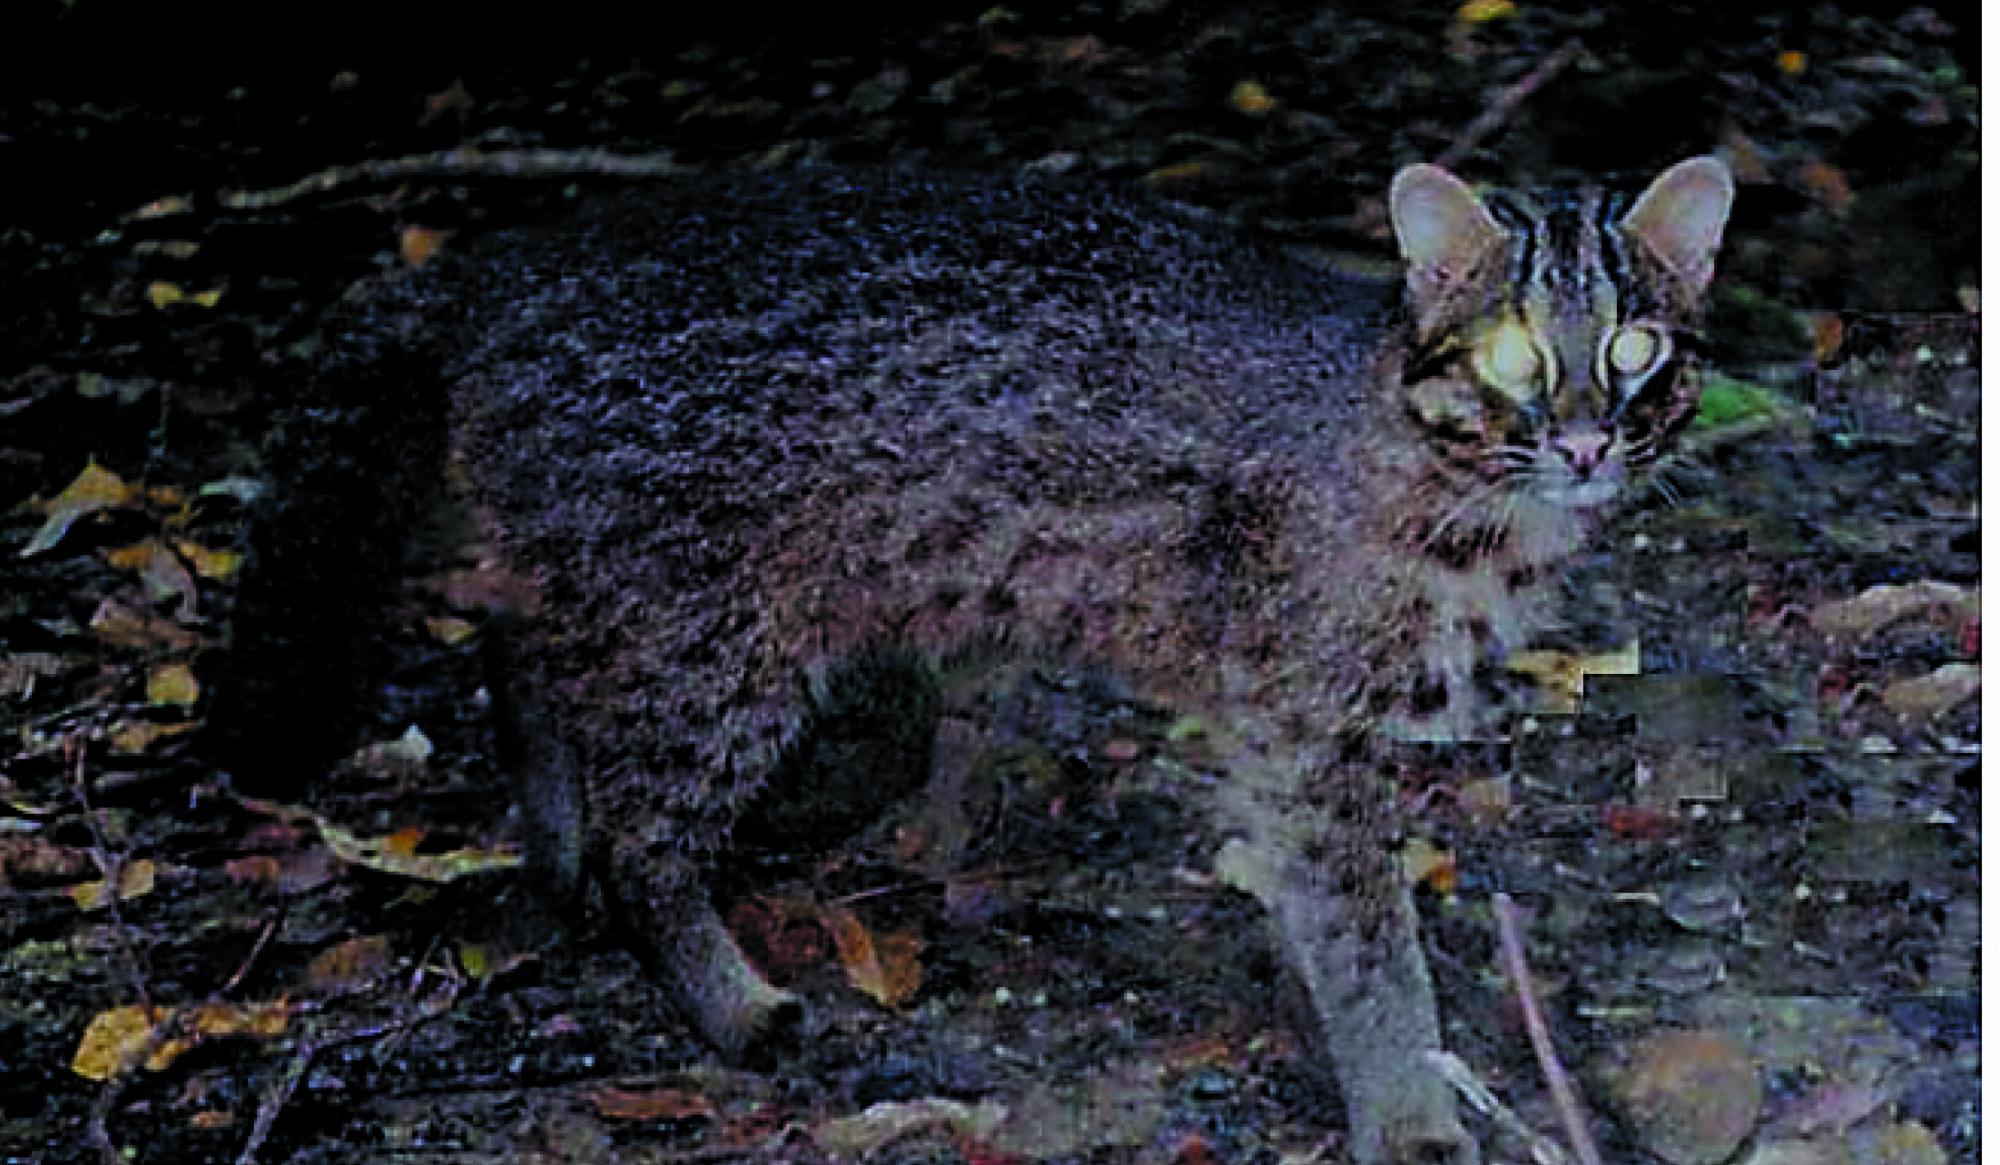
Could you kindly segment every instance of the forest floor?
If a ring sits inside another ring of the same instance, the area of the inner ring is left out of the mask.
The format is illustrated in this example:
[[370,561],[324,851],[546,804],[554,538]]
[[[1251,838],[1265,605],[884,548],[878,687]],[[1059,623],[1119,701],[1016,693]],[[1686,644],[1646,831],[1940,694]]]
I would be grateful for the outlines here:
[[[684,166],[908,163],[1073,173],[1187,202],[1353,272],[1390,272],[1384,193],[1397,165],[1428,157],[1482,180],[1639,186],[1666,161],[1719,151],[1741,185],[1710,317],[1714,378],[1690,467],[1611,527],[1569,579],[1581,650],[1519,660],[1546,695],[1506,740],[1409,753],[1399,780],[1449,1048],[1535,1131],[1560,1130],[1496,939],[1496,892],[1519,904],[1539,1006],[1606,1151],[1687,1165],[1970,1161],[1980,1152],[1978,18],[1974,9],[1659,3],[1568,11],[1514,2],[1304,8],[1163,1],[854,13],[767,31],[751,11],[644,50],[569,54],[569,38],[503,64],[459,57],[445,33],[398,27],[348,65],[334,48],[204,69],[138,48],[132,8],[80,0],[44,26],[21,16],[9,51],[48,54],[0,103],[2,170],[0,251],[0,825],[0,1161],[1343,1161],[1339,1111],[1288,1030],[1253,910],[1217,882],[1184,791],[1205,774],[1200,735],[1170,714],[1052,676],[1034,686],[1036,735],[993,767],[988,817],[955,870],[923,862],[924,806],[814,860],[747,859],[719,887],[745,946],[815,1008],[804,1045],[758,1067],[727,1066],[694,1041],[613,934],[531,957],[499,943],[513,849],[500,778],[480,752],[475,605],[445,577],[419,587],[376,744],[334,774],[300,773],[284,799],[250,797],[206,756],[199,728],[227,659],[228,615],[262,440],[326,308],[360,281],[599,188]],[[1472,1117],[1493,1158],[1529,1159],[1519,1134]],[[114,40],[139,56],[126,75],[95,54]]]

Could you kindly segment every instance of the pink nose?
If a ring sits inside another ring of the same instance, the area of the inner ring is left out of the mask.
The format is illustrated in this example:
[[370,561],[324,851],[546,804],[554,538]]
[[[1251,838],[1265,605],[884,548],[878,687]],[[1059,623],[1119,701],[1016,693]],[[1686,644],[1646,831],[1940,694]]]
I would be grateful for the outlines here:
[[1551,445],[1571,468],[1578,478],[1585,479],[1604,461],[1612,441],[1612,435],[1597,424],[1571,422],[1552,438]]

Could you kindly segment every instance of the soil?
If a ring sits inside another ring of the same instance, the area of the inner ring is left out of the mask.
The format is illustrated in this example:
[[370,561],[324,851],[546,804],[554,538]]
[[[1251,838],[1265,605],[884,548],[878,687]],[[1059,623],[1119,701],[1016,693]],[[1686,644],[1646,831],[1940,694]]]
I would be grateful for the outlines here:
[[[1888,4],[1313,6],[1127,0],[1104,4],[708,15],[664,35],[587,8],[496,53],[469,48],[489,12],[348,12],[286,54],[214,47],[278,34],[262,9],[162,10],[84,0],[0,19],[0,483],[0,717],[0,1161],[1342,1161],[1339,1111],[1285,1024],[1286,995],[1247,901],[1220,884],[1185,790],[1209,779],[1199,726],[1082,676],[1036,678],[1019,739],[952,803],[919,804],[819,853],[745,852],[718,886],[745,946],[813,1006],[799,1042],[759,1063],[725,1064],[686,1032],[614,933],[543,953],[510,948],[512,823],[486,745],[477,651],[482,579],[445,550],[412,586],[369,748],[331,774],[300,766],[272,795],[216,768],[197,730],[228,659],[229,606],[264,434],[311,357],[318,315],[360,281],[466,236],[632,180],[631,167],[897,163],[1064,171],[1151,189],[1359,272],[1388,272],[1383,194],[1397,165],[1439,156],[1486,181],[1639,185],[1666,161],[1717,150],[1740,181],[1707,339],[1718,378],[1687,458],[1600,540],[1569,578],[1576,643],[1520,663],[1542,706],[1501,740],[1408,751],[1398,779],[1450,1048],[1532,1130],[1561,1135],[1497,933],[1501,893],[1519,907],[1538,1008],[1605,1152],[1681,1163],[1971,1160],[1979,1153],[1979,619],[1978,12]],[[1472,1118],[1492,1158],[1528,1155],[1504,1119]]]

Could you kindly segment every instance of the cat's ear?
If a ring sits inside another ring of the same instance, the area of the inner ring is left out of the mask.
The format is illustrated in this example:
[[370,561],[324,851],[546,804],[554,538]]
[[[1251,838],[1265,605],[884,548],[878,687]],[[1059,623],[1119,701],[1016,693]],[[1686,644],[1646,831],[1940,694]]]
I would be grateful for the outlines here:
[[1478,265],[1484,255],[1503,240],[1506,233],[1469,186],[1443,168],[1426,163],[1406,165],[1393,179],[1389,194],[1390,217],[1406,269],[1407,284],[1415,306],[1424,314],[1447,291]]
[[1734,183],[1726,166],[1713,157],[1689,158],[1667,169],[1645,190],[1621,222],[1624,228],[1698,293],[1707,287],[1734,195]]

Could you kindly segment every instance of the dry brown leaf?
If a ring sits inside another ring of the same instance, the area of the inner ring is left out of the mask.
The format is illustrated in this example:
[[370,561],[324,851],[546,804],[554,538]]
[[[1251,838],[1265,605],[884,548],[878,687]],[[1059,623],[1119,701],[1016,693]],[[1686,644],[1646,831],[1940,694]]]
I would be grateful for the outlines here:
[[399,239],[399,253],[404,263],[412,268],[426,265],[441,250],[449,236],[447,232],[438,229],[418,226],[408,226],[401,231]]
[[598,1115],[611,1120],[647,1121],[658,1120],[682,1121],[691,1120],[713,1121],[715,1114],[712,1104],[699,1094],[673,1087],[659,1087],[642,1090],[632,1090],[606,1085],[591,1092],[591,1101]]
[[143,648],[162,647],[175,650],[187,650],[199,646],[201,639],[198,633],[170,620],[143,614],[113,600],[106,599],[93,613],[89,627],[105,646]]
[[897,1007],[915,995],[922,983],[923,969],[917,958],[924,946],[920,937],[910,930],[875,937],[852,911],[836,906],[824,913],[825,922],[850,982],[859,990],[887,1007]]
[[306,980],[311,990],[321,994],[341,994],[367,988],[382,978],[392,964],[393,952],[389,939],[381,935],[367,935],[349,939],[319,953],[306,968]]
[[168,1017],[175,1021],[173,1036],[161,1042],[144,1063],[150,1071],[162,1071],[181,1055],[209,1039],[241,1036],[269,1038],[282,1034],[288,1027],[293,1005],[285,1001],[261,1003],[212,1003],[199,1005]]
[[1854,193],[1843,171],[1829,163],[1814,159],[1802,165],[1799,176],[1808,193],[1830,213],[1837,217],[1844,216],[1854,201]]
[[1752,1131],[1762,1106],[1762,1081],[1753,1060],[1735,1040],[1716,1032],[1697,1030],[1668,1030],[1647,1038],[1619,1078],[1617,1091],[1643,1144],[1655,1155],[1675,1165],[1718,1165],[1732,1155]]

